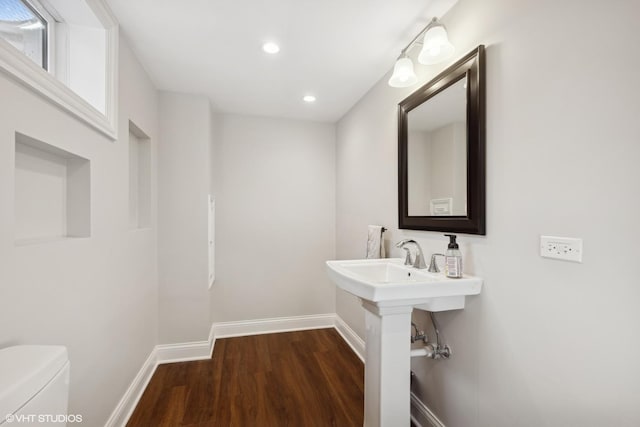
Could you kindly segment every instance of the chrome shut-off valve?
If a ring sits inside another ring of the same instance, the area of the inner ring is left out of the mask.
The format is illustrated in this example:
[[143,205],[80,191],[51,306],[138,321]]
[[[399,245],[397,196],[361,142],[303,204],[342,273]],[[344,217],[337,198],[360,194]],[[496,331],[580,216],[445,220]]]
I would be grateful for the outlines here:
[[432,350],[432,354],[429,356],[433,359],[448,359],[452,354],[451,348],[447,345],[436,345],[435,349],[433,348],[433,344],[429,344],[428,346],[430,346]]

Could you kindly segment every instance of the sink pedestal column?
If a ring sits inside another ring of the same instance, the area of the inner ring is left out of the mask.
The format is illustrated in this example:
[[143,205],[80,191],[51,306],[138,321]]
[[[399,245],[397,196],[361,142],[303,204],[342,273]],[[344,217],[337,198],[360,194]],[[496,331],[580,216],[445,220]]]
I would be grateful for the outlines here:
[[410,426],[410,342],[412,306],[399,306],[381,307],[365,300],[360,300],[365,310],[366,334],[365,393],[365,404],[364,427],[401,427]]

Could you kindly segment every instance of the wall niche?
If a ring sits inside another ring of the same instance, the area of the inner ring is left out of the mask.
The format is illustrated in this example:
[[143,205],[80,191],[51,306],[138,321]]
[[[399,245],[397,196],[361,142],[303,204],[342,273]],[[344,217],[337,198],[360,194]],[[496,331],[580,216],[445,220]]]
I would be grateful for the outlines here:
[[133,122],[129,120],[129,224],[131,229],[149,228],[151,225],[151,147],[150,138]]
[[91,232],[90,198],[90,161],[84,158],[16,131],[15,136],[14,202],[15,212],[15,245],[23,245],[63,239],[89,237]]

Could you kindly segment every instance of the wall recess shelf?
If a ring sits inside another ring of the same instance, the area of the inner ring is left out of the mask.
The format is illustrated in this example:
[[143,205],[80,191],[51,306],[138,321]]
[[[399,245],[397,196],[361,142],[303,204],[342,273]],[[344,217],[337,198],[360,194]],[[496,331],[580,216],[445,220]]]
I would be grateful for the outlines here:
[[90,200],[90,160],[74,154],[18,132],[15,132],[15,141],[14,197],[15,205],[15,245],[33,244],[68,238],[89,237],[91,229]]
[[140,129],[135,123],[129,120],[129,223],[131,229],[141,229],[151,227],[151,144],[150,139],[145,132]]

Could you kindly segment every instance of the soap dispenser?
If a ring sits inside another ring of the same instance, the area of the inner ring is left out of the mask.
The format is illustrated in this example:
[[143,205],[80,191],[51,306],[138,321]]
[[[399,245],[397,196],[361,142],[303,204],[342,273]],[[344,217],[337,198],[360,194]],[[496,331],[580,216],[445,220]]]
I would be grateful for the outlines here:
[[456,235],[450,234],[446,234],[450,239],[447,250],[445,254],[445,273],[447,277],[452,278],[460,278],[463,276],[462,265],[462,255],[459,249],[459,247],[456,241]]

